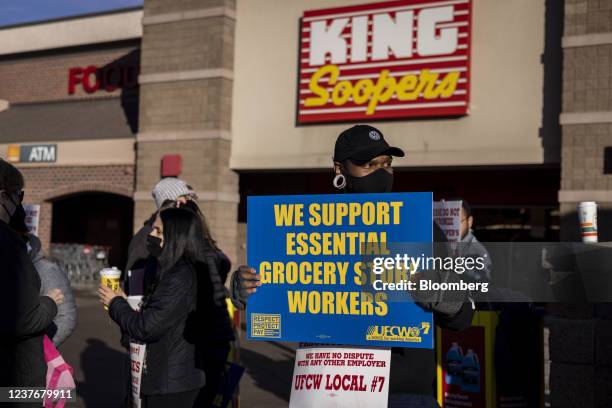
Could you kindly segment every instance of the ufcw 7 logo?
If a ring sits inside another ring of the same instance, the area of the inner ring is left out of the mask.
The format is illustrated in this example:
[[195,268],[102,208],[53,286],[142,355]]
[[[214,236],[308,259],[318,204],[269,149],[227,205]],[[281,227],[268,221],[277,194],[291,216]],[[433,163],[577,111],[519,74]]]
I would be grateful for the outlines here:
[[426,322],[422,322],[420,327],[416,326],[377,326],[369,326],[366,333],[366,340],[373,341],[393,341],[414,342],[418,343],[422,342],[422,335],[426,335],[429,334],[430,327],[430,323]]

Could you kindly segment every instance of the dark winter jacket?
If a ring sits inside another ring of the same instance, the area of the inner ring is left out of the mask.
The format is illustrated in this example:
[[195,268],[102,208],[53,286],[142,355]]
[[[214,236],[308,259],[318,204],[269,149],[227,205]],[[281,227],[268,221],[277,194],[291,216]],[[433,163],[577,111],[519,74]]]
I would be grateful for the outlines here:
[[[224,286],[231,268],[231,261],[222,251],[211,249],[209,254],[212,265],[199,265],[204,268],[198,274],[198,312],[197,317],[200,321],[200,325],[207,328],[206,333],[197,335],[206,343],[225,342],[233,341],[235,337],[225,302],[214,302],[215,291],[222,292],[228,295]],[[151,232],[155,217],[153,215],[134,236],[130,243],[128,251],[128,262],[125,269],[130,272],[131,277],[124,280],[124,287],[128,295],[141,295],[145,292],[148,284],[155,279],[157,263],[155,259],[150,258],[146,247],[147,237]],[[219,273],[221,287],[216,287],[210,276],[215,273]],[[127,340],[124,335],[122,342],[127,348]]]
[[194,390],[203,387],[205,383],[204,371],[196,366],[195,344],[186,340],[186,325],[189,315],[196,311],[197,281],[195,267],[185,262],[181,261],[159,277],[139,312],[133,310],[124,298],[116,297],[109,306],[109,315],[131,338],[146,344],[145,365],[141,387],[141,395],[160,395]]
[[29,257],[23,240],[5,223],[0,220],[0,281],[4,290],[0,300],[0,362],[0,387],[44,387],[46,379],[46,366],[43,349],[43,335],[57,313],[57,307],[54,301],[46,296],[39,296],[41,281]]
[[152,227],[155,217],[151,216],[143,225],[139,231],[134,236],[130,242],[128,249],[128,258],[127,263],[121,278],[123,283],[123,287],[126,294],[134,296],[138,296],[143,295],[145,289],[143,285],[146,265],[149,254],[147,248],[147,237],[152,231]]
[[[225,299],[228,297],[227,290],[224,286],[231,268],[231,263],[225,254],[218,250],[210,252],[209,259],[209,263],[202,269],[198,275],[198,320],[208,329],[204,332],[203,343],[220,343],[233,341],[235,338]],[[215,285],[211,275],[217,273],[222,280]],[[218,298],[222,292],[221,299]]]

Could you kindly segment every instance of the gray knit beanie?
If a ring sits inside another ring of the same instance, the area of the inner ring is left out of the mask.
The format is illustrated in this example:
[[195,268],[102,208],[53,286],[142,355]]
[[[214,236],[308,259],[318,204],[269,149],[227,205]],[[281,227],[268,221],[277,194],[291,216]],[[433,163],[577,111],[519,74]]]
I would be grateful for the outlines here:
[[164,178],[157,183],[152,192],[152,195],[155,201],[157,208],[159,209],[165,201],[169,200],[176,201],[179,197],[193,194],[193,192],[184,181],[173,177],[167,177],[169,178]]

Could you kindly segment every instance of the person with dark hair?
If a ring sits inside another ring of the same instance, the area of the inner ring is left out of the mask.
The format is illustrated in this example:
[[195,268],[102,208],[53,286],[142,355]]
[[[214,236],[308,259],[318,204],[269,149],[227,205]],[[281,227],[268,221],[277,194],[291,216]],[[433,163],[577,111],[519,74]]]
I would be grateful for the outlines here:
[[[1,280],[4,290],[3,296],[0,296],[0,310],[2,314],[0,321],[0,387],[45,387],[47,367],[45,362],[43,350],[43,335],[57,313],[57,306],[63,303],[63,293],[58,289],[53,289],[43,296],[39,295],[41,281],[27,253],[24,240],[9,225],[24,197],[23,189],[24,183],[23,176],[14,166],[0,159],[0,250]],[[19,403],[19,407],[40,406],[36,403]]]
[[[231,263],[228,257],[217,247],[216,243],[212,237],[205,218],[196,202],[191,200],[177,202],[177,206],[192,211],[199,216],[202,222],[204,235],[204,243],[208,249],[210,262],[207,273],[198,275],[198,311],[193,320],[195,327],[205,327],[209,329],[201,334],[198,342],[199,348],[198,359],[206,374],[206,385],[202,389],[197,399],[195,407],[210,407],[219,391],[226,366],[231,344],[235,337],[225,300],[228,296],[224,285],[231,268]],[[222,298],[215,299],[219,294],[223,294]]]
[[128,251],[128,258],[124,273],[121,279],[123,288],[128,295],[133,296],[140,296],[144,293],[145,277],[145,265],[149,255],[146,248],[147,238],[151,232],[153,223],[158,213],[162,209],[175,206],[177,200],[185,201],[198,198],[193,190],[185,181],[172,177],[167,177],[160,180],[154,187],[151,193],[156,206],[156,210],[148,219],[144,221],[143,225],[134,236],[129,244]]
[[[155,281],[156,277],[158,264],[157,259],[149,254],[147,242],[149,237],[153,230],[153,225],[158,217],[160,211],[170,208],[176,208],[176,199],[175,194],[181,194],[185,192],[182,181],[170,177],[164,184],[160,181],[155,187],[152,193],[156,203],[157,209],[144,223],[140,230],[136,233],[130,242],[128,249],[128,258],[127,265],[124,272],[122,272],[121,285],[126,294],[134,299],[142,298],[147,288]],[[131,407],[132,389],[132,378],[128,377],[125,390],[124,407]],[[120,344],[129,352],[130,348],[130,339],[127,333],[121,330]],[[161,202],[162,197],[168,197]],[[170,187],[165,190],[163,186]],[[125,369],[130,370],[129,366]]]
[[[404,157],[404,153],[400,148],[390,146],[385,140],[381,131],[369,125],[357,125],[346,130],[339,135],[335,145],[333,161],[335,174],[332,185],[341,193],[378,193],[391,192],[393,185],[393,156]],[[393,348],[389,389],[389,407],[416,408],[429,408],[438,406],[433,395],[436,364],[434,350],[414,348]],[[440,291],[414,291],[415,302],[425,309],[433,312],[435,325],[459,331],[470,326],[473,314],[472,306],[467,302],[467,293],[459,293],[457,297],[449,299]],[[242,265],[233,275],[230,288],[232,300],[237,307],[244,308],[248,298],[261,284],[261,278],[252,267]],[[459,281],[457,274],[434,271],[426,271],[416,275],[437,282]],[[443,232],[433,223],[433,237],[435,242],[443,242],[447,241]]]
[[466,269],[465,274],[471,279],[475,281],[491,281],[491,269],[492,265],[490,256],[487,250],[478,240],[475,236],[472,229],[474,220],[469,202],[461,198],[455,198],[452,200],[462,200],[460,232],[459,256],[476,259],[482,256],[485,268],[481,270],[471,269]]
[[[148,251],[157,262],[157,271],[155,280],[147,289],[139,312],[133,310],[127,302],[125,293],[120,290],[115,292],[104,286],[99,286],[100,301],[108,307],[110,316],[130,338],[147,345],[141,389],[141,396],[145,408],[166,407],[192,407],[200,389],[205,385],[205,373],[198,363],[197,350],[199,332],[191,323],[198,312],[198,282],[200,277],[212,263],[204,239],[204,234],[201,220],[193,211],[177,208],[170,208],[160,212],[154,223],[147,242]],[[213,294],[214,303],[224,302],[224,294]]]

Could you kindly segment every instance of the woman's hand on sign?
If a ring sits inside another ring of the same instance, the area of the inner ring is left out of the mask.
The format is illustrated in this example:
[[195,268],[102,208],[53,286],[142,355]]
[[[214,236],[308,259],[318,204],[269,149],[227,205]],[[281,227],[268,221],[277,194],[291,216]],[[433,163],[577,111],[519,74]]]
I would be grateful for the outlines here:
[[50,297],[58,306],[62,304],[64,300],[64,296],[62,291],[61,290],[56,288],[57,289],[51,289],[51,290],[47,292],[46,296]]
[[237,308],[244,310],[246,307],[247,300],[249,296],[256,292],[257,287],[261,286],[261,275],[257,274],[255,270],[249,266],[245,265],[242,265],[234,272],[231,278],[230,290],[230,294],[232,301]]
[[110,288],[104,285],[100,285],[98,292],[100,298],[100,302],[104,305],[108,307],[113,299],[118,296],[120,296],[127,299],[127,297],[123,290],[119,288],[116,292]]
[[243,289],[249,295],[257,291],[257,287],[261,286],[261,275],[256,273],[255,269],[245,265],[241,265],[236,273],[240,273],[239,280],[241,292]]

